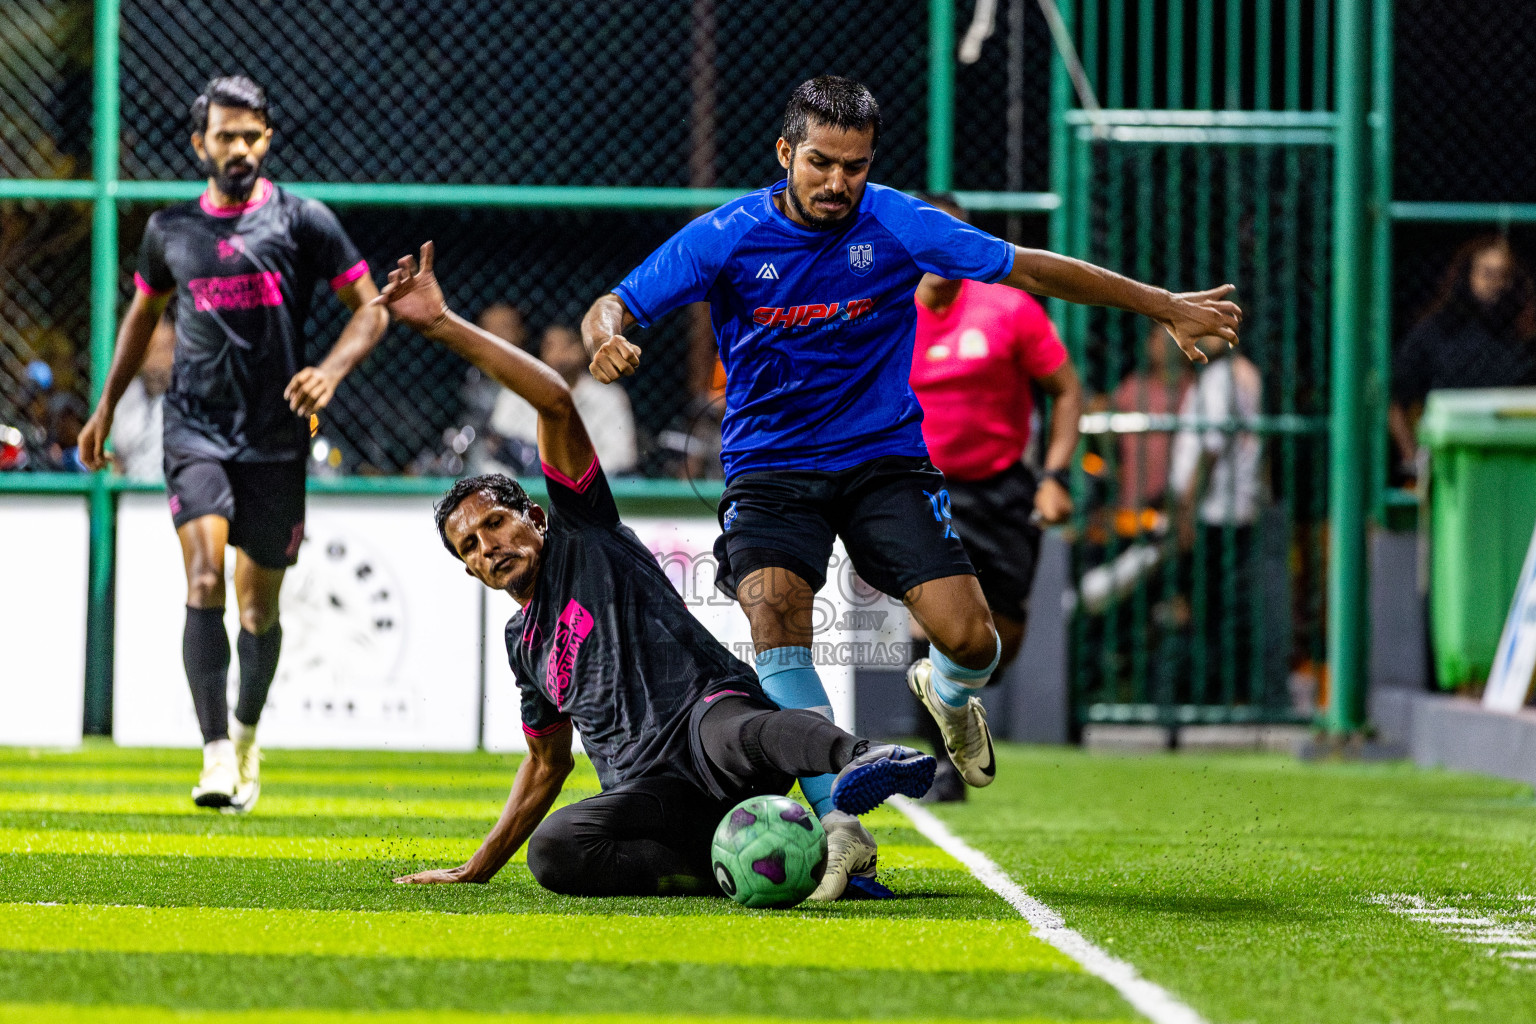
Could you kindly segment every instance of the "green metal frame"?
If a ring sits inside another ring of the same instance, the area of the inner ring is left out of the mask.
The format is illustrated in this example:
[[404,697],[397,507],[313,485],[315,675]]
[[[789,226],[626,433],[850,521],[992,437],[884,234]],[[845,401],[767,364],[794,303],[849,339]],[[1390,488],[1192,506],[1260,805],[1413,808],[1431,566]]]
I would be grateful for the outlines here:
[[[119,55],[121,0],[96,0],[94,7],[93,157],[91,180],[0,180],[0,200],[92,203],[90,310],[91,401],[102,393],[115,345],[118,290],[118,203],[162,203],[195,198],[205,187],[201,181],[119,181],[120,77]],[[664,210],[689,211],[721,205],[743,194],[747,189],[302,182],[288,185],[295,193],[340,206]],[[159,486],[130,483],[103,472],[94,474],[0,474],[0,494],[74,494],[89,500],[90,538],[85,727],[88,733],[110,733],[113,596],[117,494],[157,490]],[[930,0],[929,134],[927,187],[943,192],[952,189],[955,19],[954,0]],[[626,515],[713,514],[721,486],[657,480],[621,480],[614,483],[615,498]],[[452,482],[433,478],[395,478],[312,479],[308,489],[315,494],[438,495]],[[1056,192],[961,191],[954,194],[962,206],[979,212],[1040,213],[1055,216],[1062,202]],[[528,480],[525,485],[536,497],[544,494],[543,480]]]
[[[1400,222],[1536,224],[1536,204],[1397,202],[1391,200],[1391,0],[1312,0],[1315,18],[1334,21],[1335,31],[1314,34],[1313,111],[1301,111],[1301,2],[1288,4],[1277,26],[1268,0],[1253,5],[1227,0],[1227,47],[1242,45],[1244,17],[1253,19],[1260,108],[1279,102],[1285,110],[1213,111],[1220,90],[1230,106],[1240,85],[1234,61],[1219,84],[1207,56],[1212,53],[1215,0],[1172,0],[1168,8],[1167,105],[1201,108],[1153,111],[1153,4],[1138,6],[1138,71],[1125,80],[1126,8],[1111,0],[1108,9],[1112,72],[1105,97],[1113,108],[1093,115],[1074,109],[1071,82],[1060,53],[1053,54],[1050,87],[1050,192],[956,192],[962,205],[975,211],[1048,214],[1051,248],[1066,253],[1086,252],[1089,223],[1087,138],[1202,145],[1327,144],[1335,151],[1332,409],[1327,425],[1307,417],[1274,417],[1271,433],[1331,433],[1331,544],[1329,572],[1329,653],[1334,699],[1327,716],[1328,728],[1348,733],[1364,726],[1365,575],[1364,536],[1367,514],[1379,522],[1398,503],[1380,487],[1388,454],[1383,441],[1390,340],[1391,225]],[[94,103],[92,180],[0,180],[0,199],[91,203],[91,392],[98,398],[113,354],[118,287],[118,203],[183,201],[200,193],[202,182],[118,181],[120,0],[96,0],[94,11]],[[728,202],[744,189],[303,182],[290,186],[297,193],[338,205],[536,209],[696,210]],[[88,732],[106,732],[110,726],[112,606],[116,494],[146,489],[105,475],[0,474],[0,493],[80,494],[90,500],[91,536],[86,712]],[[929,0],[927,186],[945,192],[953,185],[955,0]],[[615,492],[625,511],[673,514],[718,501],[718,486],[698,490],[674,481],[617,482]],[[436,479],[313,480],[312,493],[429,495],[447,486]],[[1101,0],[1057,0],[1065,24],[1075,30],[1081,3],[1083,60],[1096,66]],[[1053,301],[1050,308],[1075,356],[1081,356],[1084,310]],[[1284,41],[1283,97],[1270,97],[1269,61],[1276,35]],[[1197,38],[1188,57],[1182,33],[1185,5],[1195,4]],[[1184,68],[1196,58],[1193,95],[1185,96]],[[1327,109],[1330,78],[1336,95],[1335,110]],[[1122,109],[1131,98],[1141,109]]]
[[1367,207],[1366,96],[1366,0],[1336,0],[1334,79],[1335,101],[1339,119],[1334,164],[1333,258],[1330,396],[1332,425],[1329,453],[1329,538],[1327,644],[1331,683],[1325,723],[1332,733],[1345,734],[1359,731],[1365,723],[1367,625],[1365,573],[1366,451],[1361,391],[1368,267],[1361,267]]

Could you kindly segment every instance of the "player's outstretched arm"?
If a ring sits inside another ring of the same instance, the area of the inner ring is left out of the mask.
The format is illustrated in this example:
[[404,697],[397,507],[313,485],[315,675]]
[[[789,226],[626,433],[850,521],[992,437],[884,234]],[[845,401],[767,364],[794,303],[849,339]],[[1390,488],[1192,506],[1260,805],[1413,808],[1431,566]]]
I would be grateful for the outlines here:
[[1003,282],[1019,289],[1080,304],[1110,306],[1146,316],[1165,327],[1189,359],[1203,363],[1208,360],[1195,344],[1200,337],[1219,336],[1235,346],[1242,317],[1240,306],[1224,298],[1236,288],[1231,283],[1201,292],[1175,293],[1142,283],[1086,262],[1045,251],[1019,247],[1016,252],[1013,270]]
[[447,306],[434,272],[434,247],[430,241],[421,246],[419,265],[415,257],[402,257],[375,303],[388,309],[397,319],[462,357],[527,401],[538,413],[538,442],[542,461],[573,479],[579,479],[590,467],[596,455],[565,381],[548,365],[453,313]]
[[369,276],[365,274],[338,291],[338,297],[353,313],[327,357],[317,366],[301,368],[287,386],[283,394],[293,411],[302,416],[308,416],[326,407],[343,379],[376,347],[388,327],[389,315],[385,308],[373,302],[378,295],[377,287]]
[[474,855],[465,864],[455,868],[431,870],[397,878],[395,882],[405,884],[487,882],[507,863],[532,834],[551,808],[575,763],[571,753],[573,731],[568,723],[546,737],[529,736],[529,752],[518,768],[509,798],[499,819]]
[[597,298],[582,321],[582,339],[591,361],[589,370],[600,383],[612,383],[622,376],[632,375],[638,367],[642,349],[625,337],[622,332],[637,322],[617,294],[609,293]]
[[101,469],[108,461],[105,445],[111,431],[116,406],[129,385],[142,367],[154,329],[168,301],[169,295],[151,296],[136,288],[117,335],[115,352],[103,392],[94,411],[82,429],[77,442],[82,463],[91,470]]

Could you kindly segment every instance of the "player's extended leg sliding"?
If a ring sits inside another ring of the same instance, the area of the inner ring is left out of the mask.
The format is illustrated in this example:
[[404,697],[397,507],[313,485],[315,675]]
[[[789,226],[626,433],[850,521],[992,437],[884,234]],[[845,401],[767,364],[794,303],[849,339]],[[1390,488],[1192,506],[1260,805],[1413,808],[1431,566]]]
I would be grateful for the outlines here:
[[[710,842],[725,815],[745,795],[786,791],[795,776],[833,772],[833,804],[848,816],[869,812],[894,793],[920,797],[930,786],[936,764],[932,757],[902,746],[872,744],[846,733],[812,711],[771,710],[752,699],[724,694],[700,717],[698,735],[702,754],[728,795],[722,800],[679,778],[647,777],[624,783],[549,814],[528,840],[528,866],[542,886],[567,895],[604,896],[716,892],[716,881],[710,857]],[[835,876],[837,868],[828,858],[827,870]]]

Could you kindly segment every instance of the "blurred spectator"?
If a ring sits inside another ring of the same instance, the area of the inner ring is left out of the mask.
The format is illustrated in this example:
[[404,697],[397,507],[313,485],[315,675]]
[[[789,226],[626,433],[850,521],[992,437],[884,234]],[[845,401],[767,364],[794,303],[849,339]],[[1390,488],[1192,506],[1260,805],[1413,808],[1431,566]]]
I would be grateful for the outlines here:
[[1515,387],[1536,384],[1536,284],[1503,236],[1491,234],[1474,238],[1459,248],[1443,277],[1439,292],[1423,316],[1402,341],[1393,358],[1389,427],[1400,461],[1399,472],[1412,478],[1417,449],[1414,427],[1428,391],[1445,388]]
[[1236,698],[1247,699],[1254,655],[1252,601],[1257,573],[1254,528],[1263,501],[1262,442],[1257,433],[1197,424],[1250,423],[1261,414],[1262,378],[1254,363],[1217,336],[1199,340],[1210,362],[1199,370],[1194,387],[1187,392],[1178,411],[1183,425],[1174,439],[1169,477],[1170,497],[1178,503],[1179,537],[1183,550],[1193,549],[1193,588],[1204,598],[1195,618],[1197,644],[1204,644],[1205,660],[1204,691],[1193,696],[1196,701],[1220,698],[1225,664],[1235,665]]
[[[552,325],[542,333],[539,356],[562,376],[571,388],[575,404],[585,424],[600,462],[609,476],[634,472],[637,462],[636,427],[627,393],[617,384],[603,385],[586,373],[589,361],[577,330],[567,325]],[[530,471],[537,465],[537,415],[527,402],[510,391],[503,389],[497,397],[488,432],[500,440],[500,447],[489,453],[490,459],[502,465],[489,467],[516,474]]]
[[[464,456],[464,471],[472,475],[490,471],[490,465],[504,441],[489,426],[498,398],[503,390],[498,383],[471,365],[466,371],[461,397],[463,402],[462,421],[472,432],[472,440]],[[528,335],[525,319],[520,308],[508,302],[496,302],[486,307],[476,320],[481,328],[520,349],[527,349]]]
[[723,467],[721,463],[722,439],[722,421],[725,405],[726,374],[723,365],[717,356],[713,356],[713,367],[707,387],[695,391],[686,408],[656,438],[661,454],[661,474],[689,481],[723,479]]
[[59,392],[52,395],[48,402],[46,465],[41,468],[53,471],[81,473],[89,472],[80,459],[78,449],[78,437],[88,414],[85,402],[77,395],[67,392]]
[[[1194,379],[1192,368],[1163,326],[1152,323],[1144,338],[1145,366],[1127,375],[1112,393],[1110,404],[1113,412],[1171,415],[1179,411]],[[1167,487],[1172,435],[1159,431],[1118,435],[1119,507],[1129,509],[1163,506]]]
[[43,471],[48,469],[48,405],[53,384],[53,374],[49,364],[40,359],[35,359],[26,364],[16,408],[18,416],[14,422],[0,424],[0,470],[13,471],[32,470]]
[[174,298],[167,306],[153,332],[143,366],[120,400],[113,420],[112,445],[116,468],[125,478],[137,481],[156,482],[164,479],[163,456],[163,397],[170,384],[175,343]]

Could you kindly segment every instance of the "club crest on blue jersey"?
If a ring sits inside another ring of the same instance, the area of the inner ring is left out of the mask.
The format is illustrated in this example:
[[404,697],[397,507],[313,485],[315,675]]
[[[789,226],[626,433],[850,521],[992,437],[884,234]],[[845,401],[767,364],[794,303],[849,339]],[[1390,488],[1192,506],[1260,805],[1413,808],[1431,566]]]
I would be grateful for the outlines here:
[[872,243],[860,243],[849,246],[849,264],[851,272],[857,276],[864,276],[872,270],[874,265],[874,252]]

